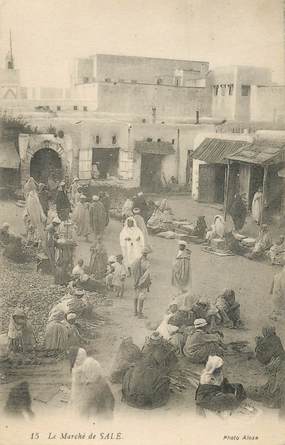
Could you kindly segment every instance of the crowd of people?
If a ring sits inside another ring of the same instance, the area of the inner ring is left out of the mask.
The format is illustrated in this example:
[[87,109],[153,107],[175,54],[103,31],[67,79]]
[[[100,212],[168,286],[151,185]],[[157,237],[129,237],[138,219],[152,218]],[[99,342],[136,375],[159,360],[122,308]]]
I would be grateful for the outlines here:
[[[45,334],[44,349],[49,354],[62,354],[70,359],[71,377],[71,391],[70,404],[75,415],[90,418],[101,416],[111,418],[114,410],[115,400],[109,380],[113,383],[121,385],[123,401],[132,407],[153,409],[164,405],[168,402],[171,392],[171,376],[181,365],[186,367],[201,366],[201,373],[197,386],[195,400],[198,408],[218,412],[235,410],[248,399],[261,401],[271,407],[279,408],[281,414],[285,415],[285,354],[281,341],[273,327],[264,328],[262,337],[256,339],[256,359],[265,366],[270,375],[268,382],[261,387],[245,388],[239,383],[231,383],[224,377],[223,368],[229,345],[225,341],[224,328],[239,329],[243,327],[240,311],[240,305],[233,289],[226,289],[212,301],[192,294],[191,251],[186,240],[179,240],[173,263],[170,283],[175,290],[175,295],[155,331],[147,338],[141,350],[130,337],[124,337],[116,356],[110,378],[106,376],[98,361],[88,354],[88,339],[82,334],[81,325],[82,320],[93,320],[96,316],[89,294],[93,292],[112,293],[115,298],[123,298],[127,280],[132,280],[134,308],[134,317],[145,319],[144,304],[152,285],[151,264],[152,245],[148,232],[154,234],[172,227],[174,215],[166,199],[156,203],[147,202],[142,191],[127,198],[122,208],[122,226],[119,238],[121,253],[109,256],[104,245],[104,233],[109,221],[110,197],[102,191],[89,200],[76,177],[68,190],[64,181],[58,185],[56,193],[45,184],[37,184],[33,178],[29,178],[24,187],[25,203],[24,219],[26,230],[25,240],[11,232],[7,223],[0,229],[0,241],[5,256],[15,244],[15,238],[20,238],[20,244],[32,244],[45,254],[56,283],[66,287],[66,294],[49,311]],[[15,308],[11,315],[8,331],[8,349],[13,354],[28,353],[35,348],[34,330],[22,308]],[[216,215],[209,230],[204,216],[200,216],[193,227],[191,235],[210,244],[214,239],[227,239],[226,223],[221,215]],[[23,382],[12,390],[5,409],[6,413],[23,416],[33,416],[27,382]],[[252,259],[267,251],[273,263],[278,262],[283,251],[284,237],[273,246],[267,225],[261,224],[259,236],[251,252]],[[276,318],[285,307],[285,268],[274,278],[272,290],[277,309]],[[236,196],[230,209],[235,231],[242,229],[246,217],[241,196]],[[74,264],[75,252],[80,237],[90,244],[90,258],[86,265],[81,258]],[[256,195],[253,210],[257,220],[259,201]],[[14,397],[24,398],[23,406],[15,404]]]

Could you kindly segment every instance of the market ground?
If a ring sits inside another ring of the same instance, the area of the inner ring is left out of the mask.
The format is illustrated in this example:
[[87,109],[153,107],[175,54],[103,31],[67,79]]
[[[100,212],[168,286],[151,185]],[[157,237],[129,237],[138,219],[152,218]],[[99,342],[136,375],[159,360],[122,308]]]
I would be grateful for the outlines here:
[[[224,330],[225,342],[236,340],[249,340],[252,347],[254,347],[254,337],[259,334],[262,326],[269,323],[268,315],[272,311],[270,289],[273,276],[279,269],[263,263],[250,261],[245,258],[234,256],[220,257],[203,252],[200,245],[191,244],[192,260],[193,292],[213,299],[226,287],[233,288],[241,305],[241,315],[247,329],[240,331]],[[120,300],[113,299],[113,305],[99,310],[106,319],[106,323],[98,330],[95,356],[108,374],[122,336],[131,335],[135,343],[140,346],[162,318],[174,291],[171,286],[171,266],[177,247],[176,240],[167,240],[156,237],[151,237],[153,252],[151,256],[152,286],[145,305],[146,320],[140,320],[133,316],[133,296],[132,283],[129,278],[124,299]],[[44,369],[40,366],[22,372],[18,379],[29,379],[33,396],[33,384],[41,382],[41,392],[51,393],[46,398],[47,404],[34,400],[34,408],[38,413],[62,408],[64,404],[60,402],[61,396],[54,388],[70,383],[70,374],[66,361]],[[214,214],[220,213],[221,209],[212,206],[206,207],[194,202],[189,197],[178,196],[168,199],[177,217],[183,217],[192,222],[199,214],[204,214],[209,225]],[[232,381],[239,381],[248,384],[264,381],[262,370],[254,360],[237,361],[229,358],[226,362],[226,372]],[[13,202],[0,202],[0,224],[7,220],[11,225],[11,229],[16,232],[23,233],[22,209]],[[181,394],[173,395],[168,405],[160,411],[176,414],[182,410],[194,410],[194,391],[190,389]],[[119,238],[121,223],[111,220],[104,237],[108,255],[120,253]],[[149,416],[150,412],[133,410],[120,403],[120,387],[113,387],[117,400],[117,413],[134,412],[136,416]],[[77,249],[77,258],[81,257],[88,263],[90,244],[81,240]],[[276,327],[281,338],[285,343],[285,327],[280,324]],[[7,392],[9,385],[1,385],[0,392],[2,392],[1,403],[6,398],[2,395]]]

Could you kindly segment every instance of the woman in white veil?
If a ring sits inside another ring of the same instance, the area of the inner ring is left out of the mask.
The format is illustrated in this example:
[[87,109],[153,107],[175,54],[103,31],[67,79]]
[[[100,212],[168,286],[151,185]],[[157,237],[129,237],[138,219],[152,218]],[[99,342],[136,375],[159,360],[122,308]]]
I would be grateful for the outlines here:
[[44,246],[46,237],[45,230],[46,217],[44,213],[41,205],[36,191],[34,190],[29,192],[26,202],[26,208],[30,218],[31,223],[34,228],[36,232],[37,237],[42,243]]
[[100,417],[106,419],[112,418],[115,401],[108,382],[100,365],[93,357],[88,357],[86,352],[83,348],[79,348],[73,355],[73,363],[71,363],[72,373],[72,381],[71,404],[74,415],[86,418],[96,418]]
[[141,230],[138,228],[134,217],[128,217],[125,222],[122,230],[120,234],[120,242],[122,253],[124,259],[125,265],[129,271],[135,261],[141,257],[144,246],[144,236]]

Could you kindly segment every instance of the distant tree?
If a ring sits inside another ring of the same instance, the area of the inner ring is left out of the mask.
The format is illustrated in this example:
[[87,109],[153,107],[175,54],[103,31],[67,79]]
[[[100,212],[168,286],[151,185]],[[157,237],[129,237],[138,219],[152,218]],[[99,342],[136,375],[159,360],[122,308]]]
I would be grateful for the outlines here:
[[6,112],[1,112],[0,117],[1,139],[9,140],[14,142],[18,152],[19,150],[18,141],[18,137],[20,133],[29,134],[39,134],[38,127],[33,127],[20,115],[16,117],[10,115]]

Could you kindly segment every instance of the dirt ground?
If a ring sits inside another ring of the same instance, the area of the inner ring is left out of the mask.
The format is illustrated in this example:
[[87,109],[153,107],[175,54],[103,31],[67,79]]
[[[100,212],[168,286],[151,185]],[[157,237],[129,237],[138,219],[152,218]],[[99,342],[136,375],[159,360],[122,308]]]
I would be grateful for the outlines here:
[[[259,335],[262,326],[269,323],[268,315],[271,311],[271,298],[269,293],[273,276],[279,270],[269,265],[234,256],[220,257],[203,252],[200,245],[191,244],[193,288],[193,292],[213,299],[226,287],[233,288],[241,305],[241,316],[246,326],[244,330],[224,330],[225,342],[248,339],[254,349],[254,338]],[[99,329],[95,357],[101,364],[108,375],[114,355],[123,336],[131,334],[135,343],[142,347],[145,338],[162,318],[174,291],[171,286],[171,269],[177,246],[176,241],[151,237],[153,252],[150,257],[153,283],[145,305],[146,321],[133,316],[133,297],[132,280],[128,279],[125,295],[122,300],[113,299],[113,305],[99,310],[106,319],[106,323]],[[30,382],[34,409],[39,415],[48,411],[62,410],[66,405],[60,402],[61,395],[58,391],[60,386],[70,384],[70,375],[67,361],[44,368],[40,366],[26,369],[19,374],[19,379],[26,379]],[[247,384],[262,383],[265,378],[260,367],[255,360],[242,360],[226,359],[225,373],[232,380]],[[176,215],[182,217],[187,217],[190,221],[195,219],[198,214],[206,215],[206,220],[210,223],[212,216],[220,213],[220,209],[213,207],[205,207],[181,196],[170,198],[169,201]],[[1,202],[0,224],[7,220],[11,225],[11,229],[16,232],[23,232],[22,211],[14,202]],[[160,409],[162,412],[175,413],[185,410],[194,411],[194,391],[190,389],[181,394],[173,395],[167,406]],[[111,220],[104,237],[108,255],[120,253],[119,238],[121,223]],[[90,245],[81,239],[75,255],[88,262]],[[116,411],[118,414],[135,411],[120,403],[120,388],[115,384],[113,388],[117,401]],[[0,385],[1,408],[11,385]],[[285,327],[283,323],[276,326],[281,339],[285,344]],[[136,411],[136,416],[151,416],[150,412]]]

